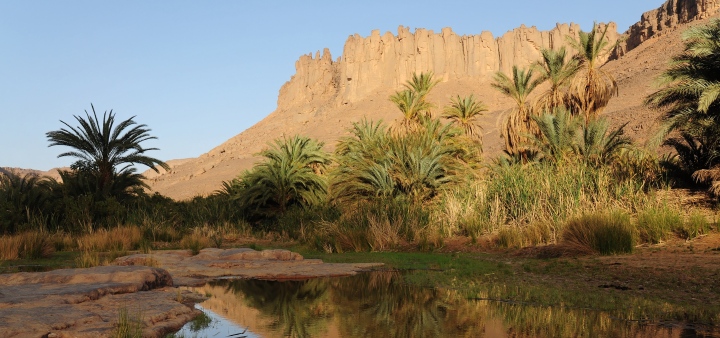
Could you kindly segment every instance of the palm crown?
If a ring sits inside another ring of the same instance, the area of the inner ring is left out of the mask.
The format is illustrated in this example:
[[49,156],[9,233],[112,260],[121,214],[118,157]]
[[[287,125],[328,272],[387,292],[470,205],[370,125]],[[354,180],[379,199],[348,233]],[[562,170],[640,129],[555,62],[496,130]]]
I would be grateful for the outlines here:
[[74,170],[92,175],[97,180],[97,190],[103,194],[107,194],[112,182],[118,175],[132,170],[135,163],[145,165],[158,172],[157,165],[169,171],[169,166],[160,160],[145,155],[146,151],[157,150],[157,148],[143,148],[142,143],[157,138],[150,135],[147,126],[143,124],[137,124],[134,120],[134,116],[121,122],[116,125],[115,115],[112,111],[104,113],[102,122],[98,117],[93,106],[91,104],[93,115],[86,112],[86,118],[79,116],[74,116],[78,123],[79,127],[74,127],[65,122],[60,121],[67,127],[46,133],[51,146],[64,146],[73,148],[73,150],[62,153],[57,157],[74,157],[78,159],[72,166]]

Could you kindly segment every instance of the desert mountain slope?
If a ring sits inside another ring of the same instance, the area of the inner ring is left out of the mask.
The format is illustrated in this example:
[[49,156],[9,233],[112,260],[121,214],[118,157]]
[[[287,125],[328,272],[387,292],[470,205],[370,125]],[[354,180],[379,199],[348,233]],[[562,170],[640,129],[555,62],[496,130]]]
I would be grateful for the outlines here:
[[[542,32],[533,27],[521,26],[496,39],[488,32],[470,36],[458,36],[447,27],[439,33],[419,28],[413,33],[401,26],[396,35],[374,31],[369,37],[349,36],[341,57],[334,61],[327,50],[320,54],[302,56],[296,63],[296,73],[280,90],[277,109],[260,122],[205,154],[173,166],[172,171],[147,179],[153,190],[176,199],[185,199],[211,193],[221,187],[221,182],[235,177],[258,160],[254,155],[275,139],[300,133],[324,141],[330,150],[352,123],[366,118],[391,123],[399,116],[388,97],[401,87],[414,72],[432,71],[441,82],[428,97],[440,111],[455,95],[473,94],[491,108],[483,118],[485,153],[491,156],[499,153],[503,147],[498,131],[499,122],[512,103],[490,87],[492,76],[498,70],[508,73],[513,65],[526,66],[539,59],[541,49],[567,46],[566,36],[577,36],[579,26],[559,24],[550,32]],[[671,56],[682,51],[681,33],[688,25],[700,23],[718,15],[720,0],[670,0],[657,9],[643,14],[642,19],[623,35],[618,34],[613,23],[609,23],[608,42],[622,41],[610,57],[615,59],[602,66],[617,78],[621,94],[606,108],[605,113],[615,125],[627,122],[630,135],[642,140],[650,133],[658,114],[642,106],[643,98],[654,90],[653,81],[665,68]]]

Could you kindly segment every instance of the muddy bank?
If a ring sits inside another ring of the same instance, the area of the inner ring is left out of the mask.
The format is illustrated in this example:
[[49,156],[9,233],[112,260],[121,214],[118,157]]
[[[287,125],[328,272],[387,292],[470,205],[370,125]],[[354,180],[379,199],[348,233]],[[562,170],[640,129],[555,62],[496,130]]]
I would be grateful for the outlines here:
[[4,337],[110,337],[117,325],[121,310],[141,319],[143,323],[143,337],[160,337],[179,328],[199,313],[191,306],[204,297],[175,287],[183,285],[200,285],[214,278],[232,276],[243,278],[290,279],[351,275],[381,264],[326,264],[319,260],[306,260],[298,254],[285,250],[256,251],[249,249],[206,249],[194,256],[188,251],[166,251],[147,255],[141,254],[117,258],[115,265],[82,269],[64,269],[45,272],[4,274],[0,276],[0,330]]

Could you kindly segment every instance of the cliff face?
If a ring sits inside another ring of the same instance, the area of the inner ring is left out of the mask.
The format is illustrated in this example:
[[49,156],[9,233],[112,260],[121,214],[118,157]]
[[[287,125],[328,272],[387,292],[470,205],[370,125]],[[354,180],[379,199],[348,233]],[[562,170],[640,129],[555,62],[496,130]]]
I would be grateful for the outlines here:
[[[302,56],[296,63],[296,74],[281,88],[278,100],[278,111],[286,111],[310,102],[327,102],[335,106],[358,101],[377,91],[389,88],[400,88],[414,73],[432,71],[439,80],[448,81],[463,78],[472,78],[487,81],[498,71],[510,73],[513,65],[525,67],[538,60],[542,49],[551,48],[569,47],[568,37],[576,38],[581,28],[575,24],[559,24],[551,31],[540,31],[536,28],[521,26],[496,39],[489,31],[477,35],[459,36],[446,27],[439,33],[419,28],[413,33],[407,28],[400,26],[396,36],[388,32],[382,35],[376,30],[364,38],[356,34],[348,38],[341,57],[333,61],[329,51]],[[614,23],[609,23],[607,39],[613,45],[620,36]]]
[[720,9],[720,0],[669,0],[657,9],[646,12],[642,15],[640,21],[629,28],[625,35],[624,43],[619,46],[615,52],[614,58],[621,56],[638,46],[645,41],[655,36],[666,34],[680,25],[693,21],[707,18],[717,14]]

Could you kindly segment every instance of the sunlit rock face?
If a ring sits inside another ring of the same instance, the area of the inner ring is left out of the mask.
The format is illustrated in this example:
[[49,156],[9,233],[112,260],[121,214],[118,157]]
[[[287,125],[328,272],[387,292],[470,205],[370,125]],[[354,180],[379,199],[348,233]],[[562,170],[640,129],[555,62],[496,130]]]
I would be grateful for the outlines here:
[[[559,24],[550,31],[540,31],[535,27],[520,26],[495,39],[490,32],[483,32],[477,35],[458,35],[449,28],[444,28],[439,33],[424,29],[417,29],[412,33],[409,28],[400,26],[396,35],[389,32],[381,35],[377,29],[366,38],[357,34],[350,36],[345,44],[342,56],[333,61],[329,51],[302,56],[296,63],[296,74],[282,87],[278,100],[278,111],[285,111],[310,102],[326,102],[337,107],[349,102],[356,102],[382,89],[401,87],[414,73],[432,71],[439,80],[448,81],[464,78],[475,78],[479,80],[489,80],[498,70],[509,74],[513,66],[526,67],[540,59],[542,49],[570,48],[570,40],[577,37],[581,27],[576,24]],[[609,43],[614,44],[620,36],[614,23],[609,23],[606,38]]]
[[625,34],[624,43],[618,46],[615,57],[620,56],[635,48],[645,41],[653,37],[666,34],[682,24],[707,18],[717,14],[720,9],[720,0],[669,0],[657,9],[646,12],[642,15],[640,21],[633,25]]

